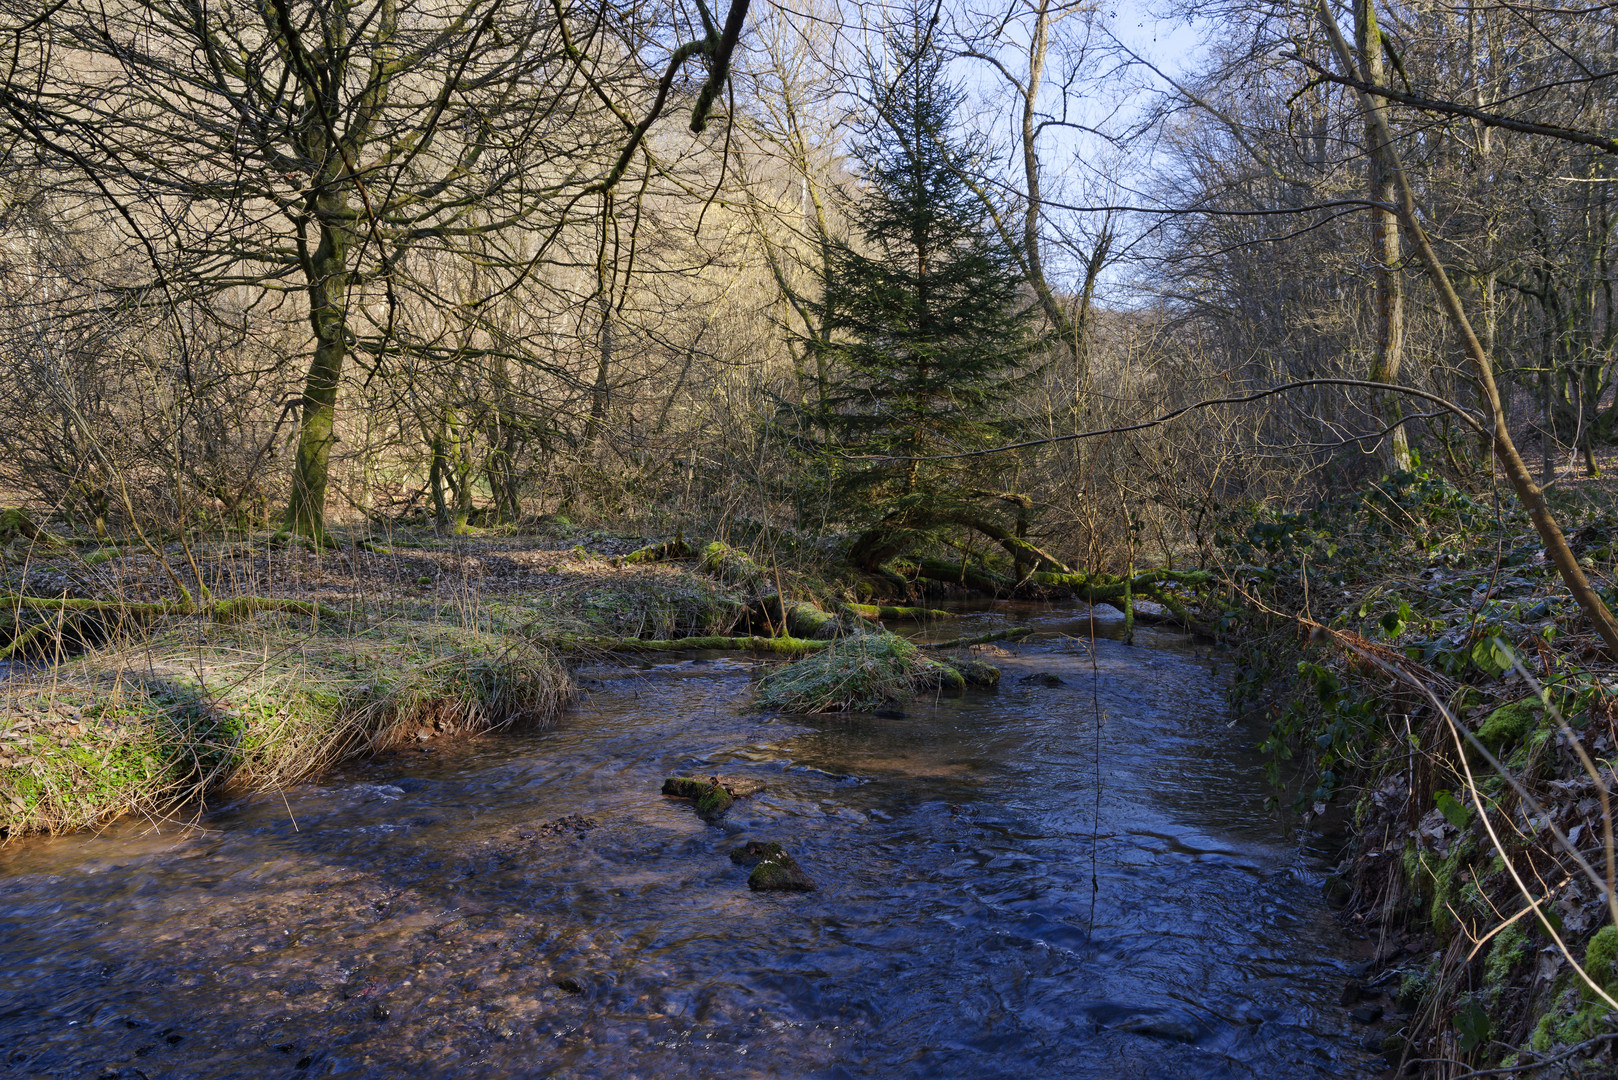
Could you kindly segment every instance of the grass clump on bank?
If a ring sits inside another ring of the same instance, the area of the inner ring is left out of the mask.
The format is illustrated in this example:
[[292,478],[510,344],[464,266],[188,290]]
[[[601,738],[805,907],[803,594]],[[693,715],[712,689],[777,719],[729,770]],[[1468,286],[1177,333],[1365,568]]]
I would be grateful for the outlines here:
[[792,713],[808,713],[845,711],[866,712],[903,703],[921,692],[965,689],[965,680],[956,668],[923,655],[915,645],[893,634],[875,633],[847,637],[771,671],[760,681],[757,701],[763,709]]
[[19,675],[0,685],[0,836],[88,828],[128,813],[163,815],[221,792],[274,788],[304,779],[345,761],[417,740],[479,732],[510,724],[541,725],[551,722],[572,696],[571,679],[554,655],[521,639],[398,620],[367,627],[265,614],[233,627],[194,622],[161,630],[137,647],[103,648],[51,668]]

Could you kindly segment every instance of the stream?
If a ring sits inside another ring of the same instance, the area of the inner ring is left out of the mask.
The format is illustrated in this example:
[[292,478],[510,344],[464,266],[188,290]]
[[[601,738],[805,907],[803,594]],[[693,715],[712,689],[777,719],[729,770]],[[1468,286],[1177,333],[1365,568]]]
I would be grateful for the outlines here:
[[[559,1077],[1333,1078],[1376,1075],[1382,1064],[1359,1048],[1366,1035],[1336,1003],[1349,965],[1346,941],[1322,900],[1323,865],[1266,811],[1255,727],[1230,723],[1206,644],[1143,628],[1133,646],[1091,632],[1082,610],[1000,606],[959,619],[950,635],[1029,621],[1050,634],[984,656],[1004,670],[1001,688],[909,705],[904,717],[778,717],[750,711],[754,661],[718,655],[582,670],[587,696],[555,729],[398,753],[295,789],[236,800],[188,824],[124,821],[100,834],[18,841],[0,850],[0,1054],[7,1075],[35,1077]],[[665,775],[715,772],[757,778],[769,785],[712,826],[658,791]],[[820,887],[810,894],[751,893],[728,852],[753,839],[781,841]]]

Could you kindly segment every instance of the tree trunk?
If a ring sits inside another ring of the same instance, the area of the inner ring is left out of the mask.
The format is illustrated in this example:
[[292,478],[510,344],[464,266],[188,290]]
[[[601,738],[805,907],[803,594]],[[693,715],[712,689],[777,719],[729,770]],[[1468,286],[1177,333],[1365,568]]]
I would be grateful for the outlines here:
[[432,438],[430,446],[430,463],[428,485],[436,523],[441,526],[447,526],[449,521],[449,511],[445,491],[447,485],[448,461],[445,427],[441,422],[439,430]]
[[285,531],[323,543],[326,538],[325,504],[334,434],[335,407],[346,351],[347,238],[340,228],[323,221],[319,228],[319,245],[306,262],[311,325],[315,335],[315,348],[305,382],[290,501],[284,525]]
[[[1368,377],[1371,381],[1397,384],[1402,360],[1403,331],[1403,300],[1399,266],[1402,254],[1398,218],[1392,209],[1371,208],[1372,260],[1375,289],[1375,317],[1376,351]],[[1378,128],[1386,129],[1386,104],[1375,98],[1367,108],[1378,111],[1377,121],[1366,120],[1369,198],[1390,208],[1394,201],[1394,182],[1387,160],[1387,149],[1377,135]],[[1379,86],[1383,82],[1382,41],[1371,0],[1356,0],[1356,41],[1366,78]],[[1387,465],[1402,472],[1412,466],[1405,428],[1401,422],[1402,407],[1397,394],[1384,394],[1380,409],[1385,424],[1393,425],[1389,435]]]

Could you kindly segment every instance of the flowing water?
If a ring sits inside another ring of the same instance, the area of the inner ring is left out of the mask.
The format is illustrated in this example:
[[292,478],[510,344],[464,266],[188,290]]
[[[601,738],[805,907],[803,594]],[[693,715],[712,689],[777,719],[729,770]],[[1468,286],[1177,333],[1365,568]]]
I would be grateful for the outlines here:
[[[0,1054],[8,1075],[48,1077],[862,1077],[1331,1078],[1372,1074],[1337,997],[1346,965],[1341,934],[1322,904],[1319,863],[1265,813],[1253,729],[1229,723],[1206,650],[1179,637],[1143,630],[1134,646],[1103,638],[1090,650],[1086,617],[1051,609],[1016,614],[1063,633],[1001,650],[1002,688],[910,706],[906,717],[773,717],[748,711],[755,664],[725,657],[594,671],[588,698],[554,730],[397,755],[318,784],[236,802],[186,826],[127,821],[101,835],[17,842],[0,851]],[[769,786],[712,827],[658,790],[665,775],[716,771],[762,779]],[[810,894],[752,894],[727,852],[750,839],[781,841],[820,885]],[[961,620],[969,633],[1005,618],[1004,610]]]

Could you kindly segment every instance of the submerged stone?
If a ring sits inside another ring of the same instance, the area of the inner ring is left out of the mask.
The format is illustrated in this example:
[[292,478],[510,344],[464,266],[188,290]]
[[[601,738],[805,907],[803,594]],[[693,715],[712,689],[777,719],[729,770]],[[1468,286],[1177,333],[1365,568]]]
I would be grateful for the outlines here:
[[1177,1042],[1192,1043],[1198,1040],[1198,1031],[1191,1025],[1170,1017],[1158,1016],[1138,1016],[1129,1018],[1117,1025],[1118,1029],[1143,1036]]

